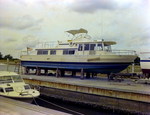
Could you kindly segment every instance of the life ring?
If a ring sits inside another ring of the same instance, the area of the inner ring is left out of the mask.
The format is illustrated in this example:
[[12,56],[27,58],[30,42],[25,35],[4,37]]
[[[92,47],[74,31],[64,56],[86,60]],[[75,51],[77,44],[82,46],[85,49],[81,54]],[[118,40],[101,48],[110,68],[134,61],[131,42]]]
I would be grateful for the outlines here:
[[69,46],[71,47],[75,44],[73,42],[69,42]]

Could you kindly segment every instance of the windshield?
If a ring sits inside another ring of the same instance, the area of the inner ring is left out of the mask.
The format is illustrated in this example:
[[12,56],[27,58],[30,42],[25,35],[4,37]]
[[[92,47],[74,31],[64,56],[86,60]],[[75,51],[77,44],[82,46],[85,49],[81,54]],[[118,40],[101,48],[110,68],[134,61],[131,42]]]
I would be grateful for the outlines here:
[[0,77],[0,84],[7,83],[13,83],[13,81],[11,77],[12,76],[4,76]]
[[23,82],[23,78],[22,80],[21,76],[12,76],[12,77],[15,83],[16,82]]

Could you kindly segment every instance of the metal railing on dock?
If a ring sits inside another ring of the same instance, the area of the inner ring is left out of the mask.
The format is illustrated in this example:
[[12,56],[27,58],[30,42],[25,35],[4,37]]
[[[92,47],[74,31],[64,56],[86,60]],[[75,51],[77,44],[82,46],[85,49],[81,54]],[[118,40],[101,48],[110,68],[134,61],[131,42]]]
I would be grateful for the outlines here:
[[21,63],[20,61],[17,61],[15,67],[14,72],[18,73],[19,74],[23,74]]

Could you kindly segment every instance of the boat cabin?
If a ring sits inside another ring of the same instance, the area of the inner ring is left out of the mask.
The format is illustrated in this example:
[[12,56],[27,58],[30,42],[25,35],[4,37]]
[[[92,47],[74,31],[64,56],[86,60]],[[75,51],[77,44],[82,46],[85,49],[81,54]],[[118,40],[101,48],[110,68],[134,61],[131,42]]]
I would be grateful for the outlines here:
[[104,52],[109,52],[113,51],[111,49],[111,45],[116,44],[116,43],[111,41],[105,42],[103,41],[99,42],[101,41],[80,42],[76,42],[70,41],[72,42],[64,43],[59,43],[58,46],[57,46],[54,48],[44,48],[36,49],[36,55],[94,55]]
[[30,89],[30,86],[27,84],[25,84],[21,76],[13,72],[1,71],[0,76],[0,93],[6,93],[15,91],[16,86],[16,82],[18,86],[18,82],[19,84],[24,83],[23,88],[25,90]]

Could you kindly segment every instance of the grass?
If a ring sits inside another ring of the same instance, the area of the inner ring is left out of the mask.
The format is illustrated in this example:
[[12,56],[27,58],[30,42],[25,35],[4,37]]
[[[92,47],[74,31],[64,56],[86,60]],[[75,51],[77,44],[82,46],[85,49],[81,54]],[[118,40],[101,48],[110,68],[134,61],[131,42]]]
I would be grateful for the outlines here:
[[[10,65],[14,65],[18,63],[18,60],[10,59],[9,62]],[[7,60],[0,60],[0,63],[7,64]]]
[[[129,65],[127,68],[120,72],[123,73],[127,73],[127,70],[130,74],[132,71],[132,65]],[[134,72],[138,73],[137,72],[139,73],[142,72],[141,69],[140,65],[134,65]]]

